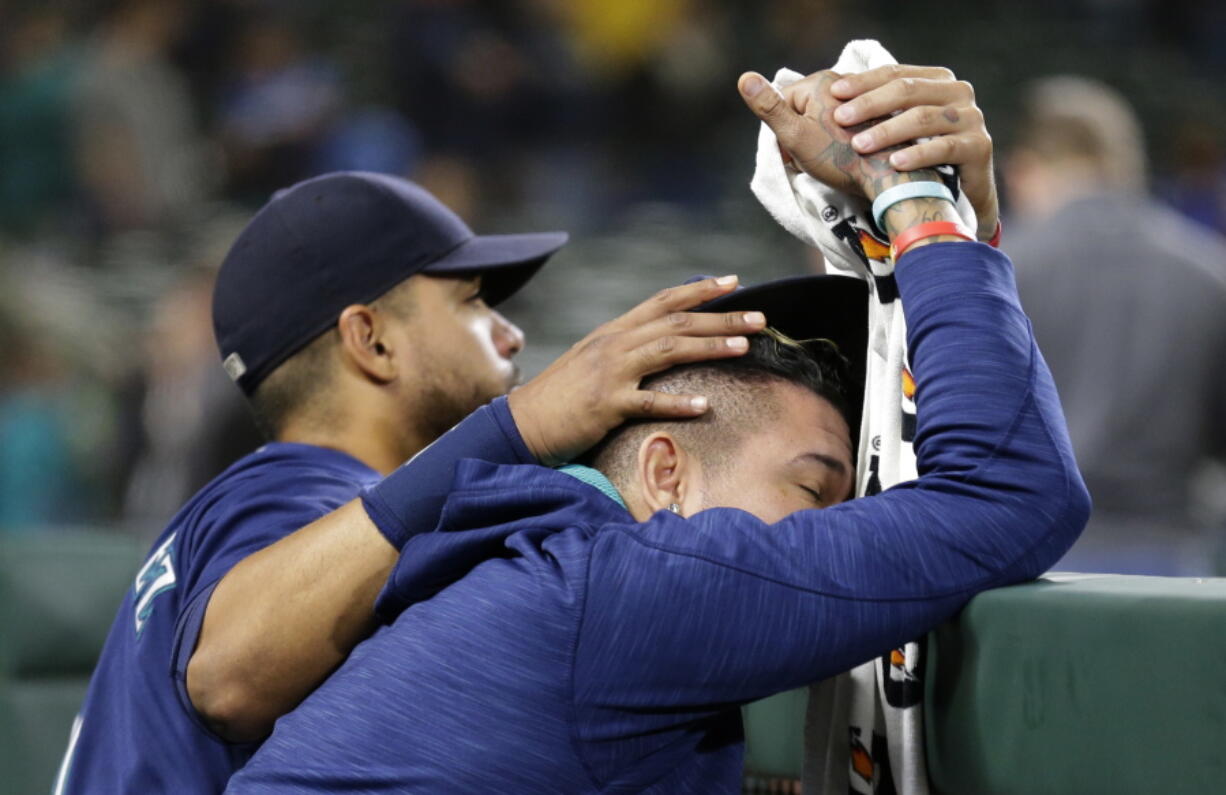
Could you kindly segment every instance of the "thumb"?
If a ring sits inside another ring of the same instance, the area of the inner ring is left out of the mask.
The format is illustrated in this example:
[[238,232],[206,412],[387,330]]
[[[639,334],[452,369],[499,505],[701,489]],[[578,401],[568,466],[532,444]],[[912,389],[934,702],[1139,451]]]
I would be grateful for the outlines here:
[[800,117],[779,92],[761,75],[755,72],[746,72],[738,79],[738,89],[747,106],[772,129],[779,141],[785,146],[791,143],[796,134]]

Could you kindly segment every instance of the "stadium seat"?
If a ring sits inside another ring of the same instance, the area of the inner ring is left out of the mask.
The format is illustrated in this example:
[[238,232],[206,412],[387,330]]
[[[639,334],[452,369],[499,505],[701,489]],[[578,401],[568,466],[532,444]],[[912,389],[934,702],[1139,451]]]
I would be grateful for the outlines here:
[[91,674],[119,604],[138,567],[143,549],[133,537],[100,531],[47,531],[0,538],[0,766],[4,780],[0,790],[15,795],[49,792],[67,742],[72,721],[81,704]]

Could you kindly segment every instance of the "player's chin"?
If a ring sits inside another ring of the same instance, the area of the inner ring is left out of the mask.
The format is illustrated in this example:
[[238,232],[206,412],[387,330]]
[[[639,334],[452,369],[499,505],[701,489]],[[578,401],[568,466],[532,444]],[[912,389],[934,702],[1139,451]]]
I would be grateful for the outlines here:
[[508,393],[515,388],[521,385],[523,381],[522,372],[518,365],[514,363],[510,363],[506,378],[503,394]]

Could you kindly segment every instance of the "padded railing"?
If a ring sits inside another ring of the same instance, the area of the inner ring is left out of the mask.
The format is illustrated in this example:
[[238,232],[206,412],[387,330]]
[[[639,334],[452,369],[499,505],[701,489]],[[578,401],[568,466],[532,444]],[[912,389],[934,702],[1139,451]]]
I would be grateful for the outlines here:
[[[1054,574],[1034,583],[995,590],[977,596],[961,614],[928,636],[925,711],[929,773],[935,792],[945,795],[1055,795],[1109,792],[1113,795],[1226,791],[1226,579],[1206,579]],[[805,693],[797,690],[746,707],[746,773],[759,778],[800,776]]]
[[138,567],[142,549],[131,536],[89,531],[48,531],[0,538],[0,791],[16,795],[49,793],[68,739],[72,721],[81,704],[91,674],[119,604]]

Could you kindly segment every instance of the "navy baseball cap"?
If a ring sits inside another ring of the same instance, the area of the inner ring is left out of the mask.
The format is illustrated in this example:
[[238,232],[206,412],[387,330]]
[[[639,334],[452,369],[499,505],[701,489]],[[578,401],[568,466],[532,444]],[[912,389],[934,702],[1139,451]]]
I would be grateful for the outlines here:
[[371,302],[414,274],[451,275],[482,275],[482,292],[487,303],[494,306],[517,291],[568,239],[566,232],[478,236],[454,213],[421,187],[402,178],[367,172],[335,172],[310,179],[276,193],[245,227],[227,254],[218,275],[213,298],[214,332],[226,372],[248,395],[276,367],[334,325],[346,305]]
[[868,290],[866,281],[855,277],[835,275],[808,275],[784,278],[738,289],[702,305],[694,310],[705,312],[757,311],[764,312],[768,325],[796,340],[829,339],[848,362],[850,382],[847,386],[849,421],[853,438],[859,433],[859,419],[863,406],[868,344]]

